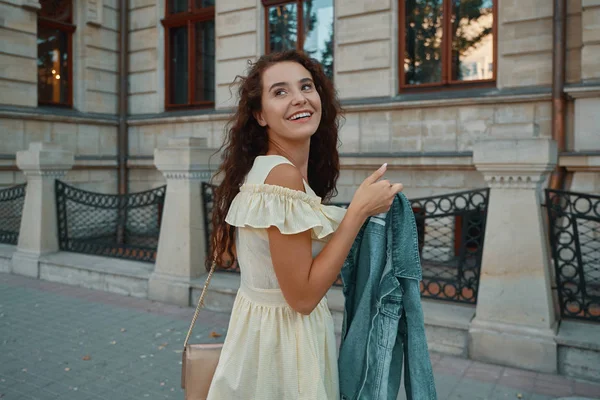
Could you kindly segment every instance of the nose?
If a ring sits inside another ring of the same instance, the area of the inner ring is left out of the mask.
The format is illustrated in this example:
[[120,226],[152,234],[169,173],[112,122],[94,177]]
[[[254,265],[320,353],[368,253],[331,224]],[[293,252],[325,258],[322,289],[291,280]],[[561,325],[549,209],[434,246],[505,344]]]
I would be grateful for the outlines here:
[[306,103],[307,101],[306,97],[305,97],[303,92],[299,90],[298,90],[294,92],[294,95],[292,99],[292,104],[295,105],[302,105]]

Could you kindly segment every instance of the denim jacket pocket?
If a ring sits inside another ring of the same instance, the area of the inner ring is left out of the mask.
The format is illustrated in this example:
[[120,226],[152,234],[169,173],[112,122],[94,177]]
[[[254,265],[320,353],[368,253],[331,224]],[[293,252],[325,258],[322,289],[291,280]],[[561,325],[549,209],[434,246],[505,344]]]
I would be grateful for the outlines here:
[[379,305],[379,311],[377,327],[378,344],[387,349],[392,349],[395,343],[399,325],[399,321],[402,313],[402,296],[390,295],[384,297]]

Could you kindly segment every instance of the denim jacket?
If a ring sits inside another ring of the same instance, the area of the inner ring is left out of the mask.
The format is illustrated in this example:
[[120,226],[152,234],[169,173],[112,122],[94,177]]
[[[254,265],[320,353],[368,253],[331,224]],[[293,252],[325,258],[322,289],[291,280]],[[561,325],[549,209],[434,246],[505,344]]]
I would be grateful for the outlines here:
[[399,194],[395,199],[389,212],[383,216],[371,217],[362,227],[352,247],[341,272],[345,299],[345,307],[341,343],[338,362],[341,400],[396,400],[400,388],[403,363],[407,400],[433,400],[437,398],[426,339],[420,296],[420,281],[422,277],[415,219],[409,202],[403,194]]

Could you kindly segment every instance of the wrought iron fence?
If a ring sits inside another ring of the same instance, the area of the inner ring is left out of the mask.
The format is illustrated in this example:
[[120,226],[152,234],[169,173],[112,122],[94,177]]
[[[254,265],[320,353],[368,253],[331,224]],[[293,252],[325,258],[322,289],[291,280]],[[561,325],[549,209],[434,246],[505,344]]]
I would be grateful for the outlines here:
[[486,188],[410,200],[416,221],[423,276],[421,291],[423,297],[472,304],[477,302],[478,291],[489,199],[489,189]]
[[600,322],[600,196],[587,194],[546,189],[546,205],[550,231],[549,238],[554,264],[561,314],[563,318],[584,320]]
[[20,229],[26,189],[26,183],[3,189],[0,190],[0,243],[16,245],[18,242],[18,238]]
[[[422,297],[472,304],[476,304],[484,241],[489,197],[489,188],[437,196],[421,198],[411,200],[412,209],[415,215],[423,274],[423,280],[421,284]],[[203,184],[205,215],[211,216],[214,185]],[[329,203],[341,207],[347,207],[349,203]],[[211,233],[207,218],[206,232]],[[334,285],[341,285],[341,278]]]
[[155,261],[165,197],[166,185],[151,190],[125,195],[109,195],[82,190],[57,180],[55,188],[56,192],[59,244],[60,250],[89,254],[151,262]]

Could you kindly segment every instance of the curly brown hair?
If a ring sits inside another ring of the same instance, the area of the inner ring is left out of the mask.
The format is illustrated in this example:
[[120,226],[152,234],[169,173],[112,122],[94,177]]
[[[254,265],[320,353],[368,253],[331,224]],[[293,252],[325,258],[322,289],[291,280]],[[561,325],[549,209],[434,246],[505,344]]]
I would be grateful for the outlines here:
[[237,77],[234,84],[239,84],[238,93],[239,102],[235,113],[230,120],[224,142],[220,149],[222,158],[222,162],[216,172],[215,177],[223,178],[215,190],[214,195],[210,244],[214,258],[207,259],[207,269],[213,260],[220,266],[224,266],[226,258],[233,260],[235,229],[226,223],[225,219],[234,198],[239,192],[245,178],[251,168],[256,157],[268,153],[268,140],[266,128],[260,126],[254,116],[262,107],[262,74],[269,67],[280,62],[296,62],[308,70],[311,74],[322,105],[322,116],[319,126],[311,139],[308,166],[308,183],[317,195],[325,202],[337,194],[336,183],[339,173],[338,136],[339,124],[342,112],[336,92],[330,79],[326,76],[320,63],[300,51],[293,50],[264,55],[250,65],[247,77]]

